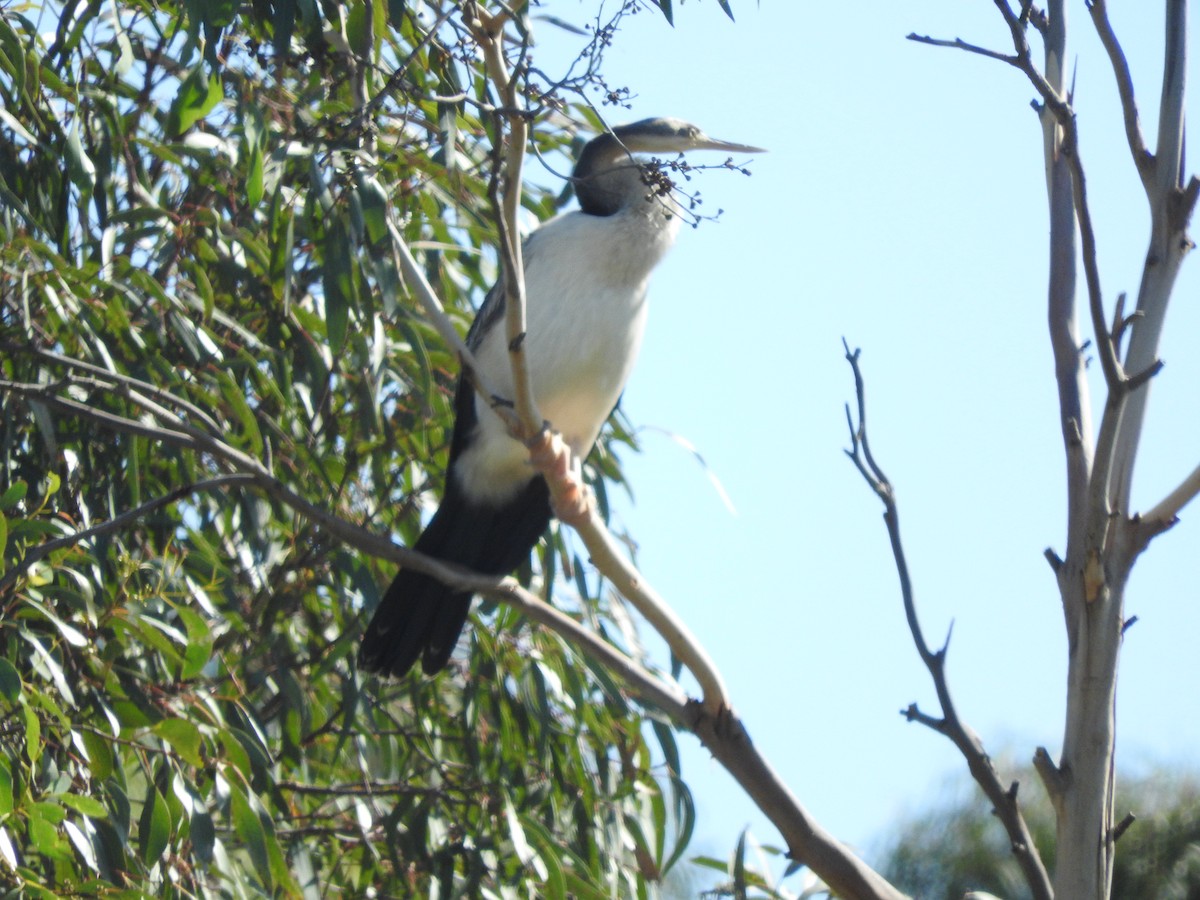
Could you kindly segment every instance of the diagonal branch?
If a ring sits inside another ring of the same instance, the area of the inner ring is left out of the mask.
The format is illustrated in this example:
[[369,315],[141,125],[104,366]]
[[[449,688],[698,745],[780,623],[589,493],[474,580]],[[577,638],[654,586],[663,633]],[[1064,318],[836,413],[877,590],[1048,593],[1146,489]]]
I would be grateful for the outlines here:
[[1127,140],[1135,164],[1145,187],[1149,190],[1156,160],[1147,147],[1141,128],[1131,73],[1123,50],[1109,21],[1106,0],[1093,0],[1087,6],[1099,37],[1110,59],[1114,74],[1121,103]]
[[884,518],[899,579],[905,614],[914,643],[932,678],[942,713],[940,719],[921,713],[914,704],[902,713],[910,720],[924,724],[949,738],[965,758],[973,778],[991,802],[1009,837],[1012,848],[1036,900],[1051,900],[1053,893],[1049,878],[1018,805],[1015,789],[1004,787],[978,735],[961,721],[953,702],[945,672],[945,666],[949,640],[937,651],[930,651],[917,615],[913,589],[901,536],[894,488],[870,453],[866,427],[864,382],[859,364],[860,350],[852,351],[844,341],[846,359],[854,374],[857,417],[847,408],[851,445],[845,452],[884,505]]
[[[589,629],[520,586],[514,579],[480,575],[409,549],[308,502],[270,474],[264,466],[213,437],[152,424],[100,410],[59,395],[62,384],[31,384],[1,381],[0,391],[45,405],[110,430],[134,434],[212,456],[236,473],[223,478],[246,483],[283,504],[351,547],[435,577],[446,584],[512,605],[532,620],[560,634],[583,653],[617,676],[638,702],[661,711],[680,727],[691,730],[725,767],[780,830],[794,859],[812,867],[840,896],[870,900],[904,900],[904,896],[817,823],[789,791],[749,737],[745,727],[728,704],[714,712],[704,703],[689,701],[678,684],[663,680]],[[641,598],[668,616],[673,615],[622,556],[593,510],[592,522],[579,530],[601,570],[635,603]],[[134,384],[129,396],[147,408],[143,386]],[[655,626],[670,631],[660,620]]]
[[1157,504],[1148,511],[1141,515],[1141,520],[1150,522],[1161,526],[1168,527],[1174,523],[1178,513],[1200,493],[1200,466],[1197,466],[1181,483]]
[[72,532],[25,549],[24,554],[0,579],[0,596],[13,585],[22,574],[51,553],[116,531],[126,527],[159,509],[171,505],[188,496],[233,485],[252,483],[256,476],[246,473],[234,473],[188,484],[88,528]]
[[514,579],[481,575],[402,546],[305,500],[269,473],[263,465],[215,438],[159,426],[101,410],[58,395],[58,386],[0,381],[0,391],[45,405],[110,430],[137,435],[199,453],[208,453],[234,472],[183,487],[85,531],[66,536],[30,549],[21,564],[0,583],[0,591],[8,587],[29,566],[55,549],[124,527],[142,516],[199,490],[239,484],[255,487],[316,524],[335,537],[358,550],[432,576],[456,588],[489,596],[513,604],[531,619],[559,633],[588,656],[618,675],[640,701],[659,709],[681,724],[695,720],[681,687],[662,680],[590,630],[520,586]]
[[476,393],[504,422],[511,434],[520,431],[520,423],[510,405],[497,402],[501,397],[485,380],[472,352],[453,326],[440,301],[395,223],[392,211],[389,205],[387,224],[392,243],[394,257],[406,285],[416,296],[427,316],[445,343],[458,355],[465,374]]

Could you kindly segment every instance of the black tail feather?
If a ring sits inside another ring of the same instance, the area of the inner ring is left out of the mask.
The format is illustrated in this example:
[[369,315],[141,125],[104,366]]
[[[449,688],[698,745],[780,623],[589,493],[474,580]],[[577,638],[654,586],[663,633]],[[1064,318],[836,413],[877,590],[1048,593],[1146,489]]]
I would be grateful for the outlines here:
[[[543,479],[535,476],[511,501],[497,507],[472,503],[450,477],[443,502],[413,548],[417,551],[489,575],[504,575],[521,565],[545,530],[551,517],[548,489]],[[397,677],[404,675],[420,657],[425,674],[434,674],[446,665],[466,621],[472,595],[448,587],[436,579],[416,571],[401,569],[383,596],[364,635],[359,654],[360,663],[367,671],[386,671]]]

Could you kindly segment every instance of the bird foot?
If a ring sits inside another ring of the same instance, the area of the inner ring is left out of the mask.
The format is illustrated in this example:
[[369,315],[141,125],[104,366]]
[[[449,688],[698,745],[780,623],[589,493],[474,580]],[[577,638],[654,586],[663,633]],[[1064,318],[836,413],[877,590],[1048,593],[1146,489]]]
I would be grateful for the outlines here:
[[582,478],[581,466],[578,458],[559,433],[544,429],[527,444],[532,465],[545,478],[550,490],[552,507],[555,515],[561,522],[576,527],[587,520],[591,512],[592,500],[590,492]]

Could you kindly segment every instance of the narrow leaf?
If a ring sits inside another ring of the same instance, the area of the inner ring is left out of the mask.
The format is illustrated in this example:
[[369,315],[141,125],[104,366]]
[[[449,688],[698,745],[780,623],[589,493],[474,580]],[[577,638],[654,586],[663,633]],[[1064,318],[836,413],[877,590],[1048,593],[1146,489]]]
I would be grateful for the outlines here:
[[188,130],[194,123],[209,113],[223,97],[223,88],[220,78],[214,73],[208,75],[205,63],[198,63],[180,84],[178,92],[169,110],[166,129],[168,134],[173,137],[178,137]]

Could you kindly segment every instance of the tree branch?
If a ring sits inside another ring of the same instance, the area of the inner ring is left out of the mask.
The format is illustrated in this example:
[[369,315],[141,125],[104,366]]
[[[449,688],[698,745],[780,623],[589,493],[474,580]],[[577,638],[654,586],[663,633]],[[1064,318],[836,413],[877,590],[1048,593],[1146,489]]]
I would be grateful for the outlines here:
[[[529,446],[531,462],[547,481],[551,494],[552,505],[559,519],[577,530],[597,567],[658,631],[678,659],[692,672],[701,686],[704,708],[713,716],[732,707],[723,681],[704,648],[663,600],[629,563],[600,519],[578,475],[579,461],[573,458],[572,451],[538,414],[523,350],[525,331],[525,295],[517,216],[522,188],[521,171],[528,130],[519,106],[521,100],[502,54],[503,28],[508,13],[491,16],[472,4],[467,7],[468,24],[482,46],[490,77],[506,106],[515,111],[506,117],[510,129],[505,166],[505,191],[502,203],[496,204],[504,265],[506,297],[506,320],[516,396],[518,431],[510,424],[510,435]],[[494,177],[489,191],[495,202],[498,176]],[[502,129],[498,128],[497,143],[502,139]]]
[[[1151,215],[1151,234],[1136,304],[1138,319],[1133,322],[1125,363],[1130,372],[1148,370],[1157,360],[1158,347],[1175,281],[1184,257],[1193,246],[1186,232],[1196,201],[1198,184],[1194,176],[1184,188],[1185,93],[1187,61],[1187,0],[1166,0],[1165,44],[1156,147],[1152,177],[1143,179]],[[1149,394],[1146,389],[1133,395],[1118,427],[1111,492],[1116,509],[1129,510],[1133,472]]]
[[1108,17],[1106,0],[1092,0],[1087,6],[1097,32],[1111,62],[1122,107],[1126,137],[1136,167],[1145,187],[1149,189],[1155,163],[1154,157],[1147,148],[1141,129],[1131,73],[1126,58]]
[[1195,498],[1200,492],[1200,466],[1197,466],[1180,484],[1157,504],[1141,516],[1142,520],[1151,522],[1168,527],[1174,523],[1180,510]]
[[901,536],[894,488],[871,454],[866,426],[865,389],[859,361],[860,350],[851,351],[843,340],[846,359],[854,374],[857,411],[857,420],[847,407],[851,446],[846,452],[864,479],[884,504],[884,518],[899,579],[905,614],[914,643],[932,678],[942,711],[940,720],[921,713],[914,704],[902,712],[910,721],[919,721],[949,738],[965,758],[973,778],[991,802],[1010,839],[1011,846],[1036,900],[1051,900],[1053,894],[1049,878],[1017,802],[1016,793],[1004,787],[978,735],[961,721],[953,702],[945,672],[945,663],[949,640],[936,652],[930,651],[917,615],[913,589]]
[[[514,392],[513,402],[520,429],[519,439],[529,441],[542,432],[545,424],[538,410],[524,348],[527,325],[523,257],[519,226],[519,215],[523,184],[522,171],[528,137],[528,130],[522,98],[510,73],[503,54],[504,26],[512,14],[506,10],[492,16],[472,1],[464,8],[464,19],[482,49],[488,75],[508,113],[495,113],[496,134],[494,143],[495,161],[488,190],[495,211],[506,296],[505,317]],[[502,154],[505,121],[508,125],[507,152]],[[498,196],[501,179],[504,183],[503,199]]]
[[[98,524],[27,548],[22,558],[0,577],[0,596],[13,585],[20,576],[38,562],[53,552],[121,529],[165,506],[171,505],[187,496],[236,484],[246,484],[254,481],[255,475],[243,473],[233,473],[185,485]],[[0,391],[6,387],[8,383],[0,383]]]
[[[537,623],[560,634],[583,653],[616,675],[639,702],[661,711],[681,727],[692,730],[780,830],[794,859],[812,867],[840,896],[870,900],[902,900],[905,896],[825,831],[797,801],[751,741],[740,719],[733,713],[722,687],[709,689],[719,703],[689,701],[679,685],[661,679],[583,625],[520,586],[514,579],[480,575],[408,549],[310,503],[272,476],[263,465],[210,436],[153,425],[94,408],[57,395],[61,385],[29,384],[3,381],[0,389],[113,430],[134,434],[213,456],[229,468],[244,466],[247,470],[223,477],[250,485],[294,510],[352,548],[430,575],[453,587],[490,597],[512,606]],[[625,559],[593,510],[580,533],[599,568],[654,624],[671,638],[677,656],[694,648],[690,665],[701,682],[720,681],[703,651],[666,606]],[[128,378],[129,398],[159,415],[166,413],[164,405],[146,400],[147,386]],[[163,403],[171,400],[158,388]]]
[[1019,62],[1016,57],[966,42],[959,37],[951,40],[934,38],[928,35],[920,35],[914,32],[907,35],[906,39],[914,42],[937,47],[957,49],[966,52],[979,55],[1015,66],[1019,66]]
[[[515,606],[530,618],[563,635],[586,654],[618,675],[638,698],[684,724],[694,717],[686,708],[687,698],[681,688],[661,680],[590,630],[521,587],[514,579],[484,576],[421,554],[365,529],[305,500],[269,473],[260,463],[213,437],[152,425],[108,412],[56,395],[57,386],[0,381],[0,391],[23,397],[115,431],[131,434],[213,456],[236,472],[225,477],[226,482],[250,484],[326,530],[330,534],[356,549],[435,577],[448,585],[503,600]],[[183,489],[121,516],[119,525],[126,525],[137,517],[133,513],[144,514],[192,491]],[[107,531],[118,526],[111,522],[96,527]],[[201,484],[209,487],[223,479],[215,479]]]

